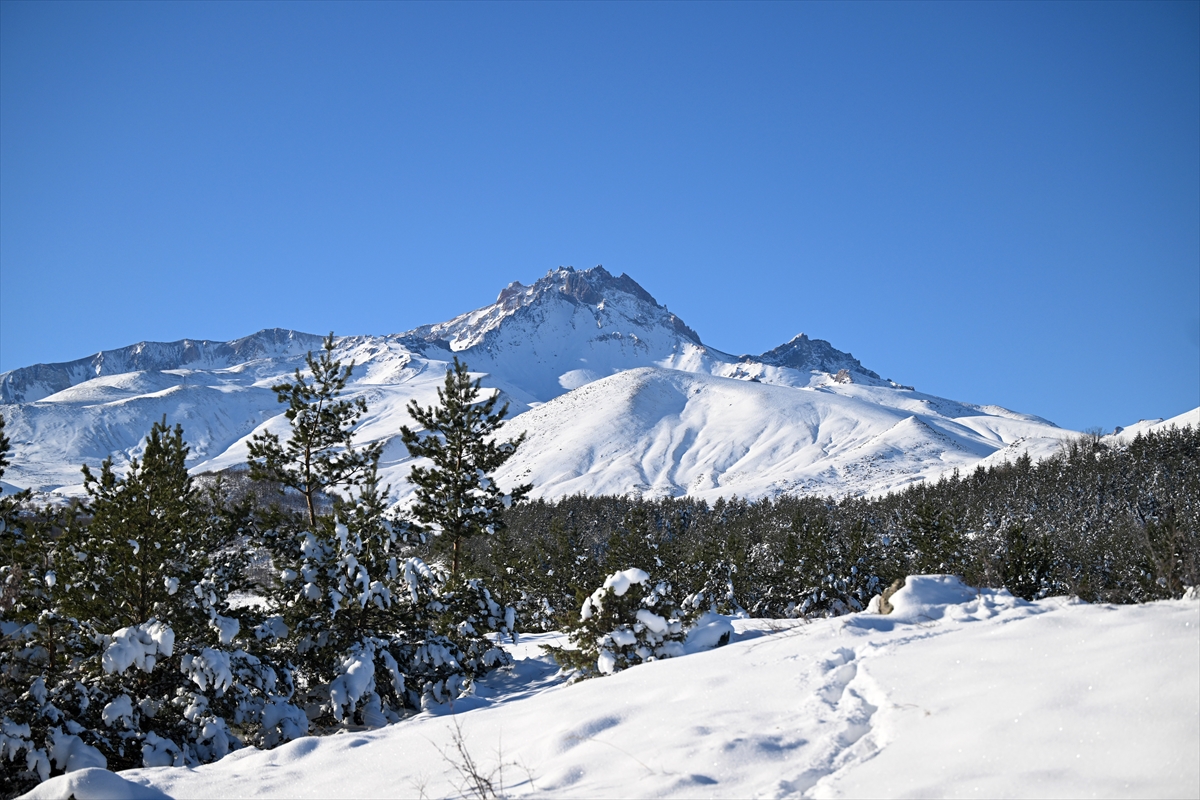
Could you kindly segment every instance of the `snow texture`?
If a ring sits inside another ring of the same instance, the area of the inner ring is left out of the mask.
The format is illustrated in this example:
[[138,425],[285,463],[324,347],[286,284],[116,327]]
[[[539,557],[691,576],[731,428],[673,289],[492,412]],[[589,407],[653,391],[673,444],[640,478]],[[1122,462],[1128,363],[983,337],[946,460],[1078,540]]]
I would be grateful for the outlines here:
[[714,648],[730,641],[735,632],[731,618],[711,611],[705,613],[698,618],[688,632],[684,644],[684,649],[686,653],[690,654]]
[[106,768],[107,760],[99,750],[85,743],[79,736],[62,732],[57,729],[52,729],[51,735],[52,739],[50,750],[50,756],[56,767],[68,773],[89,768]]
[[342,673],[330,685],[330,698],[335,717],[340,721],[344,718],[345,711],[352,711],[363,697],[374,685],[375,672],[373,654],[370,649],[362,649],[348,656],[344,664]]
[[76,800],[170,800],[169,795],[149,785],[128,780],[124,777],[101,768],[84,768],[42,784],[23,796],[32,800],[59,800],[70,797]]
[[234,679],[232,669],[231,657],[229,653],[205,647],[199,654],[187,654],[181,660],[181,671],[191,679],[201,691],[207,691],[210,686],[218,693],[223,692],[233,685]]
[[[537,646],[562,641],[554,634],[528,636],[511,646],[515,665],[490,675],[456,705],[453,722],[441,708],[374,731],[293,741],[272,751],[243,750],[206,767],[129,770],[120,777],[182,799],[224,796],[291,797],[298,792],[329,797],[459,796],[466,793],[453,770],[455,723],[481,771],[500,782],[507,796],[772,797],[1197,797],[1200,786],[1200,603],[1193,599],[1132,606],[1090,605],[1060,597],[1025,603],[1004,591],[974,590],[950,577],[913,577],[891,599],[892,615],[862,613],[816,621],[734,619],[728,645],[692,655],[642,664],[611,676],[568,685]],[[60,797],[68,795],[70,775],[52,779],[30,796]]]
[[622,596],[627,592],[631,585],[640,584],[650,579],[649,575],[643,570],[635,568],[617,572],[608,577],[603,584],[603,589],[612,588],[615,595]]

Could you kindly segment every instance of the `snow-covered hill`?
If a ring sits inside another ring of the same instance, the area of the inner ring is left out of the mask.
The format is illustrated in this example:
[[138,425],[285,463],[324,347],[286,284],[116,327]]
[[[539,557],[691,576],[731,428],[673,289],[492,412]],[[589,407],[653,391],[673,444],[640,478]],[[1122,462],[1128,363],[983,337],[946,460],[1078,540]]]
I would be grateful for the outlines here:
[[1200,791],[1200,606],[1194,598],[1121,607],[1085,604],[1062,596],[1028,603],[999,590],[974,590],[947,576],[918,576],[892,597],[892,615],[863,613],[811,621],[733,620],[736,633],[723,648],[641,665],[609,677],[567,686],[537,645],[554,636],[531,637],[514,647],[515,664],[491,674],[453,708],[436,707],[382,729],[299,739],[271,751],[240,750],[211,765],[128,770],[117,775],[93,768],[58,776],[30,791],[29,798],[382,797],[473,797],[464,752],[500,797],[1196,797]]
[[[574,492],[757,497],[784,492],[873,493],[985,461],[1051,453],[1069,433],[1037,417],[930,396],[885,379],[826,342],[802,335],[759,356],[734,356],[702,343],[698,334],[625,275],[615,277],[599,266],[590,270],[555,269],[531,286],[509,284],[493,304],[450,320],[395,335],[339,338],[336,355],[357,364],[348,393],[366,398],[371,410],[360,427],[362,441],[386,441],[383,474],[403,500],[410,461],[397,436],[410,400],[432,403],[449,362],[457,356],[511,403],[510,432],[528,431],[529,441],[505,468],[505,477],[533,482],[539,496],[554,497]],[[263,428],[283,432],[286,424],[270,386],[293,373],[321,337],[273,328],[232,342],[143,343],[63,364],[38,365],[0,374],[0,406],[15,453],[5,479],[19,486],[70,493],[79,491],[81,463],[96,464],[110,455],[119,468],[135,456],[152,423],[162,418],[184,425],[194,472],[223,469],[244,463],[248,438]]]

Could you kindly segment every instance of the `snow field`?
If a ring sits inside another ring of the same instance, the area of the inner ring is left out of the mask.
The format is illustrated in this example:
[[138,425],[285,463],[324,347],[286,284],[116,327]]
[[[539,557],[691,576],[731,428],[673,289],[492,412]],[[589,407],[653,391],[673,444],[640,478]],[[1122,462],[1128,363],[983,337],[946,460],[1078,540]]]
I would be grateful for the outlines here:
[[[514,667],[493,673],[454,709],[436,708],[382,729],[300,739],[271,751],[243,750],[199,769],[139,769],[121,773],[130,796],[213,797],[449,797],[467,793],[455,740],[459,736],[480,772],[508,796],[599,797],[1196,797],[1200,790],[1200,604],[1195,599],[1130,606],[1088,605],[1057,597],[1029,604],[1002,591],[976,591],[947,576],[917,576],[891,598],[895,611],[887,616],[865,613],[814,621],[735,620],[732,643],[718,649],[641,665],[608,677],[567,685],[537,645],[562,642],[553,634],[527,637],[513,647]],[[83,784],[107,781],[102,772],[86,770],[50,780],[28,797],[93,796]]]
[[[967,472],[982,460],[1019,441],[1037,449],[1036,455],[1049,455],[1069,433],[1046,423],[979,414],[979,410],[944,401],[948,411],[964,411],[971,415],[958,419],[939,417],[927,407],[922,417],[912,413],[912,393],[887,388],[860,387],[814,390],[757,383],[656,367],[642,367],[598,380],[523,413],[511,421],[504,435],[526,432],[529,440],[497,475],[499,481],[533,482],[533,496],[556,498],[576,493],[698,497],[710,501],[735,495],[752,499],[784,493],[879,494],[922,478],[934,480],[955,467]],[[1004,454],[1014,461],[1019,452]]]

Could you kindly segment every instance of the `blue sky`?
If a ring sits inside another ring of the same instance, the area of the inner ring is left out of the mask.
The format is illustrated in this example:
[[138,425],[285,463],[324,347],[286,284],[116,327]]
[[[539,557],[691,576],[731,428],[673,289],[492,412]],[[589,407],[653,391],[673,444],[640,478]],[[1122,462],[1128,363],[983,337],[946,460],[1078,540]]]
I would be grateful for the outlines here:
[[70,359],[143,340],[230,339],[272,326],[343,333],[394,333],[487,304],[512,279],[529,283],[560,264],[627,272],[717,348],[736,353],[764,352],[802,331],[849,351],[885,376],[953,399],[1007,405],[1078,429],[1177,414],[1200,404],[1200,4],[605,3],[455,4],[5,3],[0,3],[0,369]]

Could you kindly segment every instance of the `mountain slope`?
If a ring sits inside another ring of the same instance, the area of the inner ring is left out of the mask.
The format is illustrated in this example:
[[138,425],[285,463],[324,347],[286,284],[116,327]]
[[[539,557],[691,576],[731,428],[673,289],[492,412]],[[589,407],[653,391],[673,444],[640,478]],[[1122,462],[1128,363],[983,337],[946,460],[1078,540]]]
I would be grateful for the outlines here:
[[[700,336],[628,277],[596,269],[555,269],[529,287],[515,282],[501,291],[495,303],[447,321],[388,336],[350,336],[337,339],[337,357],[357,364],[347,394],[365,398],[371,410],[360,425],[361,440],[385,442],[383,474],[403,500],[410,460],[397,435],[409,402],[434,403],[447,366],[457,356],[510,404],[510,432],[526,431],[530,439],[505,469],[504,478],[533,481],[539,495],[553,497],[574,492],[757,497],[785,492],[858,493],[882,491],[1024,448],[1049,453],[1067,433],[1036,417],[929,396],[880,378],[851,355],[803,334],[759,356],[734,356],[702,343]],[[15,456],[6,477],[17,485],[69,493],[79,491],[79,466],[111,456],[119,469],[136,456],[145,432],[161,417],[184,425],[194,471],[219,470],[244,464],[248,439],[259,430],[287,431],[272,385],[302,367],[306,351],[320,347],[320,336],[272,328],[232,342],[143,343],[62,364],[38,365],[0,374],[0,398]]]
[[[963,417],[942,416],[926,407],[929,401],[910,392],[899,398],[874,398],[835,382],[812,388],[776,386],[659,368],[640,368],[598,381],[514,418],[508,432],[528,435],[524,451],[501,471],[499,479],[534,483],[534,495],[554,497],[575,493],[715,497],[735,495],[757,497],[788,493],[863,493],[884,491],[926,478],[934,478],[955,467],[963,469],[1025,437],[1056,442],[1067,433],[1045,423],[984,415],[968,407],[959,407]],[[874,390],[882,395],[895,394],[895,389]]]

